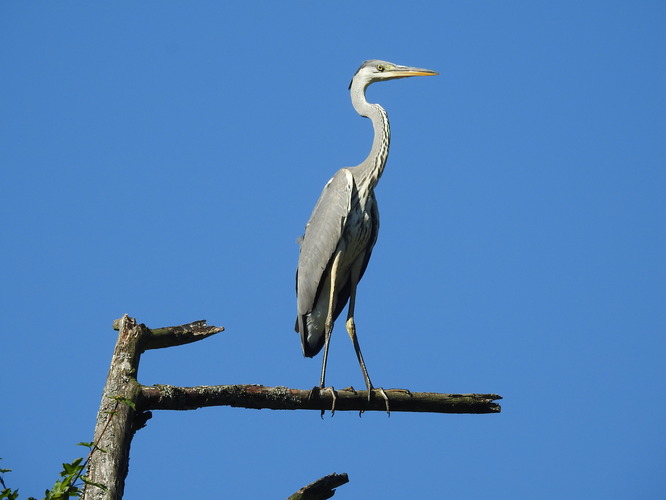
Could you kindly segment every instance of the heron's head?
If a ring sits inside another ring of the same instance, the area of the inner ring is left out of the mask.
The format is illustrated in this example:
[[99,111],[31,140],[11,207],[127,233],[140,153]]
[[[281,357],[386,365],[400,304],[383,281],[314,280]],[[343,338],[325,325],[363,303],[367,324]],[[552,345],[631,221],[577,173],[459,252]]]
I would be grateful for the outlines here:
[[379,60],[368,60],[361,65],[353,77],[349,87],[351,89],[352,85],[358,83],[364,88],[372,83],[387,80],[417,76],[424,76],[437,75],[438,72],[428,69],[398,65],[390,62]]

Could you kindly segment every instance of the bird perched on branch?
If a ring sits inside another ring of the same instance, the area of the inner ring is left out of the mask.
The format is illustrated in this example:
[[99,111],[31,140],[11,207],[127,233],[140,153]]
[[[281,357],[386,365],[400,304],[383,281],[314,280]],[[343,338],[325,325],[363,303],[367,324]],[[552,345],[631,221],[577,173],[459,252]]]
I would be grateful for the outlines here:
[[354,75],[349,87],[353,106],[358,114],[371,120],[374,128],[374,137],[371,150],[366,159],[357,166],[339,169],[325,186],[306,226],[305,233],[300,241],[300,251],[296,276],[297,312],[296,330],[300,335],[304,357],[313,357],[324,348],[320,384],[324,388],[328,349],[334,322],[349,301],[346,328],[354,347],[370,397],[373,387],[358,342],[354,320],[355,303],[357,286],[365,271],[378,235],[379,215],[374,190],[384,169],[389,152],[390,130],[386,111],[378,104],[369,103],[365,96],[366,89],[372,83],[406,77],[436,75],[434,70],[403,66],[380,60],[368,60],[363,63]]

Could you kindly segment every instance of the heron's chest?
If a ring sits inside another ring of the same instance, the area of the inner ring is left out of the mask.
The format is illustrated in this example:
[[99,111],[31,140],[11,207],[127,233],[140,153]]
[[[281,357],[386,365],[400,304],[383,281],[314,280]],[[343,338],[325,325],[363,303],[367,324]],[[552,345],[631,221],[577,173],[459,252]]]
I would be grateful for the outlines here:
[[373,213],[368,205],[363,206],[359,203],[354,205],[348,217],[344,234],[345,244],[349,253],[354,256],[360,255],[366,251],[368,246],[371,242],[372,235],[375,222],[373,219]]

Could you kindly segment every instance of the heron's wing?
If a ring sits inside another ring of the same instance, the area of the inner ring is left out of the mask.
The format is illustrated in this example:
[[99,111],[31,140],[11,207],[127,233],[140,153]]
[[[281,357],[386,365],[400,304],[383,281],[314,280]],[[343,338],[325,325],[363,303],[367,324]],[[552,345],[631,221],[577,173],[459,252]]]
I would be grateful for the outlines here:
[[354,183],[351,171],[341,168],[325,186],[306,226],[305,233],[301,242],[296,281],[298,311],[299,315],[307,314],[312,310],[317,299],[317,294],[325,272],[334,253],[341,239],[344,226],[351,208],[351,200]]

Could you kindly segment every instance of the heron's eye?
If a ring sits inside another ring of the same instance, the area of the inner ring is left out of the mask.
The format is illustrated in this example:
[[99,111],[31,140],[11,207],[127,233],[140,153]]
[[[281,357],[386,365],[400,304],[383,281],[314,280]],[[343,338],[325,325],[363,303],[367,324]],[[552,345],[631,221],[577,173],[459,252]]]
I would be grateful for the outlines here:
[[384,67],[383,65],[377,65],[376,68],[379,72],[383,72],[385,68]]

